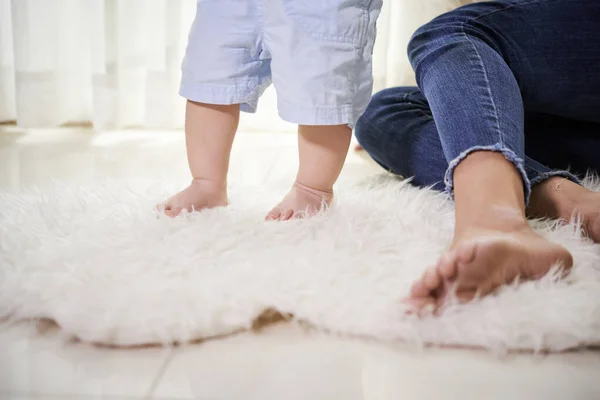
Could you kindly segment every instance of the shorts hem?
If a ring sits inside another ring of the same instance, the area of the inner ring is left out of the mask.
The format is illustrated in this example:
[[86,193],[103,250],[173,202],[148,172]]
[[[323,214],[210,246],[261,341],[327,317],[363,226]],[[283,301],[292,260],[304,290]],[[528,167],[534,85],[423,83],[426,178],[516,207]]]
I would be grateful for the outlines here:
[[282,99],[278,99],[278,113],[281,118],[288,122],[301,125],[316,125],[320,126],[331,125],[347,125],[353,128],[356,122],[353,118],[353,113],[352,108],[348,105],[325,107],[303,107],[295,105]]
[[183,77],[179,92],[180,95],[188,100],[201,103],[220,105],[229,105],[240,104],[240,111],[251,113],[256,112],[260,95],[257,87],[250,87],[250,83],[245,83],[226,85],[192,82]]

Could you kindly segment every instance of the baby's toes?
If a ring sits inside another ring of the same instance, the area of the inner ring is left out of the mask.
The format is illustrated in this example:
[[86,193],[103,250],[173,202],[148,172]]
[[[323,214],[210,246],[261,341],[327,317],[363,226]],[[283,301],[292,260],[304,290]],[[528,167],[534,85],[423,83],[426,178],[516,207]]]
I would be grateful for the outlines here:
[[281,211],[277,208],[270,211],[265,218],[268,221],[280,220],[279,219],[281,215]]
[[406,307],[407,305],[407,309],[405,310],[406,314],[411,315],[417,314],[418,315],[426,315],[428,311],[436,308],[436,303],[434,298],[428,297],[416,298],[410,297],[402,301]]
[[166,205],[165,208],[165,215],[169,216],[169,217],[173,218],[180,214],[183,210],[183,208],[170,205]]
[[286,221],[292,218],[293,216],[294,218],[296,217],[294,211],[291,209],[285,209],[287,210],[282,211],[279,218],[280,221]]

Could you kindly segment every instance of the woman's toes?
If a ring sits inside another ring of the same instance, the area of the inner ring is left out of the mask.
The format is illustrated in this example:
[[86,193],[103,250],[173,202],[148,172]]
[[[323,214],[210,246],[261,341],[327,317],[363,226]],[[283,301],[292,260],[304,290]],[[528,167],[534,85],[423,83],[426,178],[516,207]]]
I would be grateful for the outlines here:
[[478,292],[477,290],[463,290],[455,292],[455,295],[459,303],[466,303],[472,300],[477,296]]
[[429,292],[432,292],[438,289],[438,287],[442,284],[442,280],[440,276],[437,268],[429,268],[425,273],[422,279]]
[[438,274],[437,267],[431,267],[426,270],[421,277],[414,282],[411,288],[410,295],[413,298],[432,297],[432,292],[436,290],[442,283],[441,279]]
[[410,297],[414,299],[417,298],[422,298],[428,296],[429,292],[427,288],[424,284],[423,278],[421,277],[412,284],[410,291]]
[[442,256],[438,264],[438,272],[442,279],[447,280],[451,279],[455,277],[457,273],[456,258],[456,254],[454,251],[450,251]]
[[455,252],[456,256],[456,261],[462,263],[466,264],[472,262],[475,258],[477,246],[477,243],[473,242],[469,242],[459,245]]

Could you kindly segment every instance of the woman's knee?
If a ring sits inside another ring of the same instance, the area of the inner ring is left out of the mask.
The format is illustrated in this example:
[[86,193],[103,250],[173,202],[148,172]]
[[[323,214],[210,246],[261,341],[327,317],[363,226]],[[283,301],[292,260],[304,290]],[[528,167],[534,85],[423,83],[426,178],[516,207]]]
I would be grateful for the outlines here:
[[417,82],[422,71],[436,56],[452,49],[465,41],[465,37],[469,37],[473,40],[483,40],[490,45],[494,44],[493,30],[488,29],[481,19],[482,16],[490,14],[507,6],[496,2],[472,3],[442,15],[423,25],[414,33],[409,42],[407,51],[409,60],[417,76]]
[[384,147],[391,126],[390,119],[397,119],[393,116],[397,115],[397,109],[408,106],[407,101],[407,95],[418,90],[415,88],[410,88],[399,87],[395,88],[388,88],[376,93],[372,98],[367,108],[356,124],[355,131],[355,136],[363,148],[369,152],[375,150],[374,147],[383,145]]
[[441,52],[444,48],[452,45],[457,33],[462,29],[462,24],[450,17],[439,17],[418,28],[409,41],[407,52],[410,63],[417,76],[417,82],[419,82],[418,76],[420,73],[424,64],[431,59],[431,56]]
[[[366,111],[357,123],[354,134],[361,145],[375,161],[387,170],[402,176],[412,176],[411,162],[415,157],[413,144],[415,140],[429,140],[429,133],[424,132],[433,120],[426,99],[416,87],[398,87],[384,90],[375,94]],[[435,139],[439,141],[437,133],[433,132]]]

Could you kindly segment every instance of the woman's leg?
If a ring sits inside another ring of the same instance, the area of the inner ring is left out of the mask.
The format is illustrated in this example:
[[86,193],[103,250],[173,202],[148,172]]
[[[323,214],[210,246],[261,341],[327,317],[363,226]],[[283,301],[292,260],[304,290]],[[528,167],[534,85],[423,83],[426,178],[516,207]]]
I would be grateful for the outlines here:
[[[444,190],[444,176],[448,168],[448,163],[444,154],[435,121],[426,99],[417,87],[396,87],[383,90],[374,95],[367,109],[358,122],[355,129],[355,135],[359,143],[377,163],[390,172],[411,179],[416,186]],[[600,136],[593,142],[590,137],[600,131],[600,124],[591,124],[578,121],[570,121],[569,125],[565,126],[565,119],[559,117],[531,115],[526,112],[525,125],[527,153],[524,160],[524,168],[529,181],[535,184],[540,183],[552,177],[562,177],[577,182],[577,178],[566,169],[573,171],[581,175],[589,170],[600,172],[600,157],[581,157],[581,150],[591,154],[600,154]],[[548,141],[546,135],[550,132],[556,140]],[[532,155],[544,161],[539,162],[529,157]],[[564,149],[573,149],[565,157]],[[582,142],[582,138],[589,136],[589,140]]]
[[380,165],[386,170],[402,177],[412,179],[412,183],[421,187],[430,187],[440,191],[444,189],[443,177],[448,165],[443,152],[437,130],[427,102],[417,87],[398,87],[384,90],[374,95],[367,109],[358,121],[355,128],[355,135],[362,148]]
[[[600,194],[591,192],[578,184],[575,176],[566,171],[567,167],[580,175],[586,172],[600,173],[600,139],[595,137],[600,130],[599,124],[534,113],[526,113],[525,126],[527,154],[524,161],[526,174],[532,185],[531,201],[526,211],[527,217],[571,220],[574,216],[582,219],[584,229],[594,241],[600,242]],[[444,190],[443,180],[448,165],[443,152],[440,139],[427,101],[417,87],[398,87],[384,90],[375,94],[367,110],[357,123],[355,134],[360,144],[378,164],[390,172],[408,178],[417,186]],[[529,155],[533,155],[545,163],[532,159]]]
[[[600,174],[600,123],[574,120],[545,114],[533,113],[526,113],[525,125],[527,153],[541,162],[554,168],[567,168],[580,176],[589,171],[594,174]],[[545,217],[568,220],[574,218],[579,218],[586,233],[596,242],[600,243],[600,193],[594,193],[577,184],[558,178],[547,179],[542,175],[533,181],[532,194],[527,210],[530,217]]]
[[[420,87],[428,101],[434,117],[444,153],[449,165],[445,178],[447,189],[454,195],[456,202],[456,222],[454,243],[451,250],[413,286],[411,297],[416,304],[434,302],[442,299],[450,284],[456,283],[459,297],[470,298],[477,293],[485,293],[519,276],[533,278],[546,274],[555,263],[569,269],[573,259],[563,247],[549,242],[534,233],[525,220],[525,204],[530,195],[531,187],[524,166],[524,98],[532,110],[542,105],[548,111],[559,110],[566,117],[592,121],[599,117],[595,108],[600,102],[600,91],[593,91],[600,83],[600,72],[592,68],[600,59],[600,51],[594,43],[591,51],[581,38],[596,37],[600,29],[595,22],[600,15],[600,4],[582,0],[541,2],[527,1],[489,2],[467,6],[439,18],[420,29],[413,38],[409,47],[409,53]],[[556,95],[562,91],[567,93],[571,91],[587,101],[582,107],[573,107],[573,100]],[[560,50],[569,62],[557,60],[556,50]],[[547,80],[559,71],[561,83]],[[579,35],[563,35],[573,30]],[[584,63],[579,66],[574,59]]]

